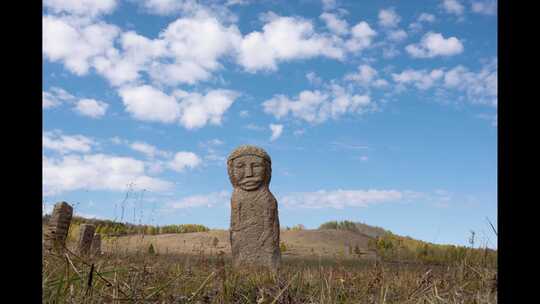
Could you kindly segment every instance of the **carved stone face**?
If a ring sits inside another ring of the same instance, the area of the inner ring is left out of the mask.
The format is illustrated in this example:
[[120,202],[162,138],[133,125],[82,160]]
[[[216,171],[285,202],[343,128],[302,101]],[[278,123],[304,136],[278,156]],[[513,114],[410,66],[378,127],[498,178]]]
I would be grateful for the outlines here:
[[240,188],[246,191],[253,191],[258,189],[264,184],[266,175],[266,165],[264,159],[260,157],[252,155],[247,155],[245,156],[241,156],[233,160],[232,166],[233,168],[233,174],[237,184]]

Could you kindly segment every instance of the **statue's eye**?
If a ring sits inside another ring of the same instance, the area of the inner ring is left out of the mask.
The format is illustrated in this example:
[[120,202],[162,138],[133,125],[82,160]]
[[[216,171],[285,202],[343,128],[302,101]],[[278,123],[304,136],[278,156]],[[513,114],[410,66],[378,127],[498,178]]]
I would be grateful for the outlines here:
[[238,164],[237,163],[236,168],[240,168],[244,167],[244,164]]

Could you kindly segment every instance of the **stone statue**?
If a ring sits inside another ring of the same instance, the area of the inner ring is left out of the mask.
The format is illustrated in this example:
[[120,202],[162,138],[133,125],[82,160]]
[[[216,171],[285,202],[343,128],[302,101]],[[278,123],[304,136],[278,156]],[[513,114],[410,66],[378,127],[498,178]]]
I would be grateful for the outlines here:
[[78,249],[79,254],[84,255],[88,254],[91,248],[92,242],[94,237],[95,227],[94,225],[90,224],[81,224],[80,227],[80,233]]
[[91,254],[96,255],[100,255],[101,253],[101,236],[99,233],[95,233],[93,237],[93,238],[90,249]]
[[73,212],[73,208],[68,203],[64,202],[60,202],[56,204],[55,203],[53,211],[46,229],[44,235],[44,247],[46,251],[60,253],[64,251],[66,239],[68,234]]
[[269,185],[271,178],[271,158],[262,148],[246,145],[237,148],[228,156],[227,165],[229,178],[234,189],[231,199],[231,218],[230,237],[233,267],[252,265],[264,266],[273,271],[277,271],[281,260],[280,247],[280,230],[278,214],[277,201],[269,189]]

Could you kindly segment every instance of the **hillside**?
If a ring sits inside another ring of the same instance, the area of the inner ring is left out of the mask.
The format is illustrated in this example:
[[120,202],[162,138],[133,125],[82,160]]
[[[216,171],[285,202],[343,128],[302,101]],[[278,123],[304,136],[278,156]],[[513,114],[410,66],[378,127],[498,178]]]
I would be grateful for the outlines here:
[[[159,253],[190,253],[197,254],[201,252],[208,254],[217,252],[221,250],[230,255],[229,231],[225,230],[212,230],[207,232],[199,232],[175,234],[149,235],[136,235],[117,237],[109,239],[104,243],[104,251],[124,250],[131,251],[146,251],[151,243]],[[368,242],[371,238],[363,234],[349,231],[335,230],[283,230],[280,235],[281,241],[285,245],[284,256],[336,256],[340,255],[345,256],[349,255],[349,244],[353,249],[356,245],[360,250],[364,252],[363,257],[368,258],[375,258],[374,252],[368,250]],[[217,240],[217,245],[213,247],[215,237]]]
[[[305,229],[301,224],[291,228],[287,227],[281,230],[281,248],[283,257],[334,257],[393,260],[406,261],[417,261],[438,263],[455,262],[465,259],[472,259],[495,265],[497,261],[497,251],[485,248],[472,248],[460,246],[435,244],[397,235],[380,227],[371,226],[366,224],[348,221],[331,221],[321,224],[318,229]],[[73,218],[68,237],[68,246],[73,247],[79,235],[79,224],[84,223],[91,223],[97,226],[96,231],[102,235],[102,251],[107,252],[147,252],[151,244],[158,253],[165,254],[201,254],[214,254],[220,251],[230,255],[229,234],[227,230],[211,230],[203,225],[189,224],[184,224],[161,226],[139,225],[114,222],[109,220],[87,219],[80,217]],[[46,225],[46,218],[42,224]]]

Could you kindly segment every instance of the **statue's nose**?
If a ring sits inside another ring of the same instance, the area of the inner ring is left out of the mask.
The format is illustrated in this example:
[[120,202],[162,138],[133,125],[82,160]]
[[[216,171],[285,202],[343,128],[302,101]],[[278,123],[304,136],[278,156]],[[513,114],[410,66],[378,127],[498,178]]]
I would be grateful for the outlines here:
[[245,165],[245,176],[248,177],[253,175],[253,171],[251,166],[247,165],[246,167]]

